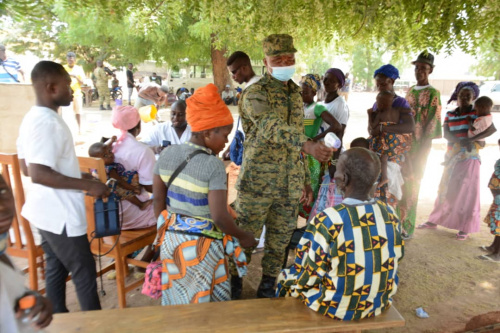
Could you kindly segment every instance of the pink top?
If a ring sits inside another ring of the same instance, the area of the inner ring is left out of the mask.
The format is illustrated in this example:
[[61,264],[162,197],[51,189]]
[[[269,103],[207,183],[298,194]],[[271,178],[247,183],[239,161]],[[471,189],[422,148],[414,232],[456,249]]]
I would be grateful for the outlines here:
[[468,137],[470,138],[479,134],[483,132],[492,125],[492,118],[491,114],[485,116],[479,117],[475,119],[473,125],[475,129],[476,130],[472,131],[469,129],[468,133]]
[[[139,183],[142,185],[153,185],[153,171],[156,160],[153,151],[146,145],[136,140],[134,136],[128,132],[121,143],[115,147],[115,162],[123,165],[126,171],[137,171],[139,175]],[[153,205],[148,206],[146,210],[141,210],[130,202],[122,200],[122,229],[138,229],[150,227],[156,225],[156,221],[154,217]],[[143,188],[142,193],[137,196],[139,200],[144,201],[150,199],[150,194]]]

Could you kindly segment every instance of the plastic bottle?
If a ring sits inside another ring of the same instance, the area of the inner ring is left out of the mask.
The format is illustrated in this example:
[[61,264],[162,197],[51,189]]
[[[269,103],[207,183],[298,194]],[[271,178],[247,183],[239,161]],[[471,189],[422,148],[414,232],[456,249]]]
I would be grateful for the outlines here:
[[324,138],[324,142],[326,146],[330,148],[334,148],[338,149],[341,148],[342,144],[341,140],[333,133],[332,132],[328,132]]
[[36,297],[33,295],[28,295],[19,299],[18,302],[19,309],[23,312],[23,316],[21,318],[21,322],[25,324],[29,323],[30,321],[35,323],[39,316],[37,315],[30,320],[29,315],[36,304]]

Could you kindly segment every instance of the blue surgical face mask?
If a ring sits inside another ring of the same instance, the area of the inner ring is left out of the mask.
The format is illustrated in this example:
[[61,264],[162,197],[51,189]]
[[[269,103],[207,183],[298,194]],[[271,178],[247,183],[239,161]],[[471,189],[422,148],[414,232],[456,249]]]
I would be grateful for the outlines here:
[[4,254],[6,250],[7,244],[7,240],[8,232],[1,234],[0,235],[0,255]]
[[278,80],[285,82],[291,79],[295,72],[295,65],[291,65],[293,66],[277,67],[271,67],[272,71],[271,75]]

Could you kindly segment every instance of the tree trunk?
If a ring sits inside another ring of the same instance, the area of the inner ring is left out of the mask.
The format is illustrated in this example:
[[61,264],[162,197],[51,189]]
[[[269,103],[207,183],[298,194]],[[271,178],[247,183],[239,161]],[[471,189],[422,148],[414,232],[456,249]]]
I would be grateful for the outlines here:
[[[220,94],[228,83],[232,88],[232,81],[230,76],[226,65],[227,61],[227,57],[225,55],[226,49],[219,50],[214,47],[214,43],[211,44],[211,57],[214,80],[214,84],[218,87]],[[213,42],[216,38],[215,34],[212,34],[212,40]]]

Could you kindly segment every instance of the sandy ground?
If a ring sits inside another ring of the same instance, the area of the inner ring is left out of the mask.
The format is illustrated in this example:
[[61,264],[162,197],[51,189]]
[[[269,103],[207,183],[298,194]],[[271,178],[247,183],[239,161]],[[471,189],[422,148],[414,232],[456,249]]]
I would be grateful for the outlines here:
[[[417,230],[413,239],[406,242],[405,256],[401,264],[399,273],[400,283],[398,292],[394,299],[394,304],[406,320],[406,327],[389,331],[394,332],[453,332],[462,328],[472,316],[500,309],[500,265],[494,263],[481,261],[476,258],[481,252],[478,246],[492,243],[492,237],[484,223],[479,233],[473,235],[466,241],[460,242],[455,239],[455,231],[442,228],[435,230]],[[97,106],[95,102],[92,107],[84,109],[82,135],[75,134],[77,155],[85,156],[89,145],[99,140],[101,136],[109,136],[117,133],[110,124],[110,111],[97,111]],[[444,153],[444,140],[436,140],[429,160],[420,195],[418,223],[423,223],[431,211],[442,171],[441,163]],[[352,93],[349,100],[350,120],[347,129],[345,142],[349,142],[356,137],[366,136],[366,110],[373,102],[376,96],[372,93]],[[482,153],[481,186],[481,215],[484,216],[492,200],[487,185],[494,163],[500,156],[496,142],[499,136],[498,133],[487,140],[487,146]],[[248,275],[244,280],[243,298],[253,298],[261,277],[260,259],[263,253],[258,253],[253,256]],[[114,281],[104,278],[104,288],[107,294],[101,298],[103,309],[117,308],[117,298]],[[159,305],[159,301],[152,300],[145,296],[138,289],[127,294],[128,307]],[[73,284],[68,282],[67,301],[70,311],[79,311]],[[419,319],[415,314],[415,309],[421,306],[431,315],[429,319]],[[237,169],[231,171],[230,188],[234,185]],[[168,109],[159,113],[163,120],[168,119]],[[15,259],[16,264],[21,267],[27,264],[23,260]],[[494,115],[494,122],[500,125],[500,113]],[[237,107],[230,108],[237,123]],[[230,200],[234,199],[236,194],[233,188],[230,192]],[[144,124],[143,131],[148,131],[152,124]],[[72,119],[66,115],[70,124]],[[446,101],[446,95],[441,100]],[[192,86],[188,81],[187,86]]]

